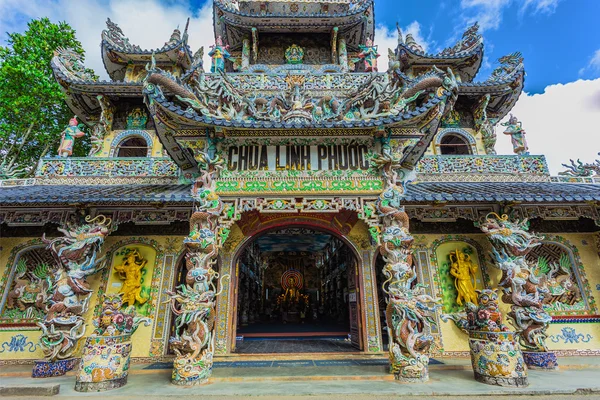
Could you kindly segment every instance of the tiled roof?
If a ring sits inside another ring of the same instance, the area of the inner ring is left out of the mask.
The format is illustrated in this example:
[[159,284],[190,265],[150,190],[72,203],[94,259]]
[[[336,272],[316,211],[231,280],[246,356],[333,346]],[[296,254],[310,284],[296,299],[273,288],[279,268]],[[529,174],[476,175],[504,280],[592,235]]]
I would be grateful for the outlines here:
[[[405,203],[414,203],[438,201],[492,203],[504,201],[513,201],[537,203],[552,202],[563,202],[567,203],[593,201],[600,201],[600,185],[555,183],[474,183],[425,182],[408,185]],[[106,186],[44,185],[14,187],[0,188],[0,204],[5,206],[31,204],[41,204],[108,203],[192,203],[189,185],[116,185]]]
[[441,102],[450,97],[451,93],[444,89],[443,97],[435,97],[427,100],[425,104],[413,110],[402,112],[394,116],[376,118],[367,120],[349,121],[342,120],[338,121],[315,122],[313,121],[307,122],[249,121],[228,120],[221,118],[215,118],[211,116],[194,114],[189,113],[189,107],[184,108],[166,98],[163,93],[144,89],[144,93],[154,102],[158,104],[161,108],[169,112],[184,118],[192,124],[196,123],[200,123],[218,126],[241,128],[270,128],[277,129],[284,128],[289,129],[312,128],[344,128],[375,127],[397,123],[410,120],[417,117],[423,116]]

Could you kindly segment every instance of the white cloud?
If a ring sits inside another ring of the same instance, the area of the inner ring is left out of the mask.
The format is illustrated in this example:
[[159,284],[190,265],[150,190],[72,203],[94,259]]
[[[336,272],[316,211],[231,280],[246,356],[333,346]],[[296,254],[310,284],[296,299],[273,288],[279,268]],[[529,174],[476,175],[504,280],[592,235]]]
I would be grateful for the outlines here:
[[[398,33],[396,29],[392,30],[388,29],[388,26],[380,25],[376,28],[375,35],[375,44],[378,45],[379,52],[381,56],[378,60],[379,71],[385,71],[388,67],[388,49],[396,50],[398,42]],[[422,46],[425,52],[427,52],[431,45],[423,36],[419,22],[414,21],[405,27],[401,27],[402,32],[405,37],[409,33],[411,33],[416,42]]]
[[590,72],[593,74],[599,74],[600,76],[600,49],[599,49],[594,52],[587,65],[579,70],[579,75],[582,75],[588,72]]
[[[511,113],[522,121],[531,154],[545,154],[551,172],[553,176],[566,169],[560,164],[568,163],[569,159],[580,159],[585,162],[591,162],[598,158],[597,154],[600,150],[600,132],[598,125],[600,110],[600,79],[594,80],[580,80],[566,84],[557,84],[546,87],[544,93],[531,95],[523,93]],[[511,138],[502,134],[503,126],[497,126],[498,138],[496,148],[499,154],[512,154]]]
[[172,2],[167,5],[157,0],[30,0],[26,2],[21,0],[0,0],[0,38],[6,40],[4,32],[21,31],[25,29],[24,23],[32,18],[48,17],[54,22],[65,21],[73,27],[86,52],[86,66],[93,69],[103,79],[107,79],[100,52],[101,33],[106,27],[105,22],[107,18],[118,24],[131,43],[147,49],[160,48],[167,42],[173,30],[178,26],[183,31],[187,18],[191,18],[189,28],[189,44],[194,53],[201,45],[206,48],[214,42],[212,15],[212,1],[200,9],[192,9],[187,1]]
[[472,24],[479,21],[481,31],[498,28],[502,19],[503,9],[511,3],[511,0],[461,0],[461,8],[464,10],[473,10],[475,13],[466,18],[468,24]]
[[554,12],[561,0],[461,0],[461,7],[466,13],[463,19],[469,24],[473,24],[475,22],[479,22],[481,31],[491,30],[497,29],[500,25],[504,11],[508,7],[515,2],[519,5],[519,13],[522,17],[526,12],[530,11],[534,14],[541,13],[550,14]]
[[533,13],[537,13],[540,12],[544,13],[549,14],[553,13],[556,9],[560,0],[521,0],[522,2],[521,11],[522,13],[526,12],[529,8],[533,9]]

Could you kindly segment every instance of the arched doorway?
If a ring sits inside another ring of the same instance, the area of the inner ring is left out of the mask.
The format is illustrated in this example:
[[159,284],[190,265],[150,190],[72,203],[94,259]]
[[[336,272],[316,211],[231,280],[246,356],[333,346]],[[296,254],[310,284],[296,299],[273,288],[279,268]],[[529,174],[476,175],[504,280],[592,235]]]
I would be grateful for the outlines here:
[[116,151],[116,157],[123,158],[127,158],[134,157],[139,158],[148,156],[148,144],[144,138],[136,136],[125,139],[119,144]]
[[439,145],[441,154],[444,155],[468,155],[472,154],[471,147],[467,140],[461,135],[456,133],[447,133],[442,139]]
[[359,264],[357,254],[344,239],[326,230],[303,226],[281,226],[266,230],[254,236],[243,245],[234,259],[237,298],[233,321],[236,338],[235,351],[239,353],[297,353],[352,352],[363,350],[359,293]]

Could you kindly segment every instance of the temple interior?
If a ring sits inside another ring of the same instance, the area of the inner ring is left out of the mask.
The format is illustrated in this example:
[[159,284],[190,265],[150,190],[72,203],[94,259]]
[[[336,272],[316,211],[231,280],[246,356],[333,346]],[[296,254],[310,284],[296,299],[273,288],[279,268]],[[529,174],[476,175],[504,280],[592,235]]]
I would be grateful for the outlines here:
[[[236,348],[240,352],[276,352],[282,348],[314,351],[345,351],[360,348],[358,321],[359,317],[357,297],[357,264],[355,255],[343,241],[330,234],[305,228],[286,228],[269,231],[251,242],[240,254],[237,264],[238,271],[237,334]],[[290,346],[289,341],[303,341]],[[267,343],[255,343],[258,341],[270,341]]]

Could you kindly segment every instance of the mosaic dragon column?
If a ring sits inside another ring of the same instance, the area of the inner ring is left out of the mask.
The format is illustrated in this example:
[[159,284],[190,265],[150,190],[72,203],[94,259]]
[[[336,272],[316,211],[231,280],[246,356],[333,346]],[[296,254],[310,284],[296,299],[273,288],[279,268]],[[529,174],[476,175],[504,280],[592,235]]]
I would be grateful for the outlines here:
[[40,345],[44,353],[45,360],[36,361],[33,371],[33,377],[42,377],[59,376],[74,368],[78,360],[72,356],[77,347],[78,340],[84,335],[86,327],[83,315],[87,310],[92,290],[86,281],[87,277],[94,274],[106,266],[106,258],[97,258],[105,239],[111,231],[111,220],[102,215],[94,218],[87,216],[85,220],[86,224],[57,229],[65,235],[48,241],[44,235],[43,240],[52,252],[57,262],[58,267],[53,273],[53,279],[52,294],[47,305],[47,316],[37,324],[42,330]]
[[431,331],[431,325],[434,321],[433,316],[438,305],[436,300],[425,293],[425,286],[416,282],[417,276],[411,252],[414,239],[409,232],[409,218],[401,204],[401,200],[404,196],[404,182],[398,179],[399,162],[390,152],[385,138],[382,139],[383,149],[382,154],[375,157],[372,162],[382,169],[386,182],[386,189],[379,197],[376,206],[382,221],[381,243],[380,252],[386,264],[383,271],[386,279],[383,285],[384,292],[388,295],[386,312],[389,340],[390,369],[397,380],[405,382],[423,382],[428,380],[429,354],[434,341]]
[[511,221],[507,215],[500,216],[494,213],[490,213],[480,228],[487,236],[493,246],[492,254],[497,266],[503,273],[499,285],[503,291],[502,301],[512,306],[508,316],[519,337],[519,341],[524,350],[523,355],[528,366],[549,369],[554,369],[558,367],[556,355],[548,350],[546,343],[546,331],[552,319],[550,315],[544,310],[543,305],[549,294],[548,289],[542,285],[538,275],[536,275],[537,265],[529,265],[526,260],[527,254],[535,247],[539,245],[542,238],[529,232],[529,224],[527,219]]
[[213,155],[214,159],[205,152],[203,162],[204,172],[191,190],[196,203],[194,211],[190,220],[190,234],[184,241],[187,251],[185,284],[179,286],[175,292],[170,292],[172,309],[175,315],[175,334],[169,341],[176,354],[172,376],[172,384],[187,386],[199,385],[207,382],[212,372],[213,358],[215,346],[215,313],[216,298],[219,294],[215,285],[219,275],[213,268],[217,261],[216,257],[228,234],[228,228],[219,228],[218,221],[225,206],[215,191],[213,179],[222,161]]

